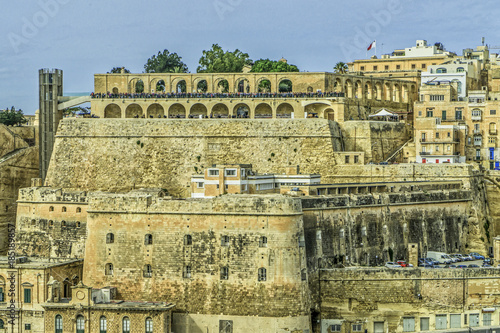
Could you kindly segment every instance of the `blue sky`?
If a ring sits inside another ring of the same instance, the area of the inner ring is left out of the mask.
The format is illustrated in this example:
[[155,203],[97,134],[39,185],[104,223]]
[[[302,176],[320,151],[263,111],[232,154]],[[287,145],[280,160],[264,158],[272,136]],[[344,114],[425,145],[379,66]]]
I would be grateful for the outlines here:
[[348,1],[286,0],[194,0],[190,1],[152,0],[147,2],[124,0],[87,1],[65,0],[22,0],[3,2],[2,7],[4,14],[0,28],[0,108],[13,105],[24,110],[26,114],[33,114],[38,107],[38,68],[61,68],[64,72],[64,92],[89,92],[93,90],[93,73],[107,73],[113,66],[125,66],[133,72],[142,72],[146,59],[164,49],[178,53],[191,71],[195,73],[202,51],[217,43],[227,50],[239,49],[249,54],[252,59],[266,58],[277,59],[284,57],[304,71],[331,71],[336,62],[366,58],[366,48],[371,40],[377,39],[377,54],[388,53],[394,49],[413,46],[416,39],[427,39],[431,44],[440,40],[448,50],[461,53],[463,48],[476,47],[484,36],[488,45],[500,45],[500,20],[500,5],[492,0],[477,2],[458,0],[453,1],[407,0],[354,0]]

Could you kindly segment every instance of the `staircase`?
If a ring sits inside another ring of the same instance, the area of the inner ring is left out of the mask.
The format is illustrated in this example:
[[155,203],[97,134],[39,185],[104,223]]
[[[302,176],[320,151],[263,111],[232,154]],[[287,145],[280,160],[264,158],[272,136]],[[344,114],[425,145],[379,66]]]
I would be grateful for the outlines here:
[[411,138],[400,147],[388,158],[383,162],[389,162],[391,160],[400,152],[410,143],[413,142],[413,138]]
[[24,152],[27,148],[19,148],[21,149],[17,149],[5,155],[0,158],[0,164],[18,155],[19,155]]

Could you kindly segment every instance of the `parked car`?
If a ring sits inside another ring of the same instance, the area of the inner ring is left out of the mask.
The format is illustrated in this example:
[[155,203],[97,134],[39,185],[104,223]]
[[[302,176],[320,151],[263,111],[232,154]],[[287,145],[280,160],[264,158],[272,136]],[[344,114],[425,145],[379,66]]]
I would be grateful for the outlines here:
[[401,265],[398,264],[393,262],[386,262],[385,267],[390,268],[401,268]]
[[486,264],[491,265],[492,263],[492,258],[486,258],[483,260],[483,264]]
[[449,265],[448,268],[457,268],[457,266],[453,264],[451,265]]
[[492,265],[485,263],[483,263],[482,267],[489,268],[494,267]]
[[456,260],[457,258],[457,262],[461,262],[464,261],[464,260],[461,254],[452,254],[451,256],[455,258]]
[[425,258],[425,261],[430,264],[434,265],[438,265],[439,263],[438,261],[432,258]]
[[398,264],[402,267],[413,267],[413,265],[405,262],[406,261],[400,260],[396,262],[398,263],[396,264]]
[[462,257],[464,258],[464,261],[470,261],[474,260],[470,255],[466,254],[465,253]]
[[467,265],[461,264],[462,265],[457,265],[457,268],[467,268]]
[[427,268],[434,268],[433,265],[427,264],[428,263],[424,264],[420,267]]
[[479,268],[479,265],[475,264],[472,264],[468,265],[468,268]]
[[469,257],[470,256],[475,260],[483,260],[486,258],[482,255],[481,255],[478,253],[472,252],[474,253],[469,253]]

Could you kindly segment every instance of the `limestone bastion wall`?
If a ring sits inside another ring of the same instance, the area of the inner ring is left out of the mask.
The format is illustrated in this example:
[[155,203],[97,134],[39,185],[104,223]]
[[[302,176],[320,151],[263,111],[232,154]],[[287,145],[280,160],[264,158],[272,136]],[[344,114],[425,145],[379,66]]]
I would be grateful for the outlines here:
[[[496,281],[500,276],[500,269],[491,268],[461,269],[429,269],[406,268],[399,269],[377,268],[356,269],[325,269],[320,272],[321,283],[318,279],[319,273],[310,278],[310,285],[314,296],[321,300],[321,316],[323,320],[340,319],[343,324],[347,326],[351,323],[363,323],[363,328],[372,328],[375,321],[385,321],[389,332],[403,332],[403,317],[415,317],[415,324],[419,325],[420,317],[430,318],[430,330],[435,329],[435,316],[440,315],[481,313],[483,309],[496,306],[500,300],[500,287]],[[460,322],[465,322],[463,317]]]
[[88,199],[85,192],[77,191],[70,191],[54,188],[40,187],[38,188],[24,188],[19,191],[19,195],[16,228],[16,251],[17,255],[31,256],[49,258],[83,258],[87,231],[87,215]]
[[[392,193],[310,198],[303,198],[304,221],[308,262],[310,271],[318,265],[318,258],[321,258],[323,267],[333,267],[340,263],[352,263],[370,266],[382,265],[389,260],[409,260],[408,249],[409,243],[418,244],[420,257],[425,255],[426,251],[436,251],[450,253],[460,253],[471,252],[471,231],[474,227],[469,225],[469,220],[475,217],[470,208],[473,203],[473,192],[468,190],[414,192],[408,193]],[[478,251],[487,254],[484,244]]]
[[275,317],[308,315],[310,306],[307,279],[305,248],[299,245],[299,240],[303,238],[302,211],[300,198],[272,195],[268,196],[226,195],[212,199],[198,199],[176,200],[150,192],[137,191],[124,194],[91,193],[88,214],[88,237],[85,250],[85,267],[84,282],[97,288],[112,285],[118,288],[119,298],[126,299],[138,298],[153,301],[169,301],[175,303],[177,311],[217,315],[241,315]]
[[300,165],[303,173],[315,173],[326,174],[335,164],[333,153],[341,150],[340,130],[337,123],[322,119],[266,120],[243,120],[237,119],[213,120],[109,119],[63,119],[60,124],[46,181],[49,186],[86,190],[101,190],[117,192],[125,192],[135,188],[159,187],[167,189],[169,193],[175,196],[188,196],[191,175],[215,164],[247,163],[260,172],[284,172],[287,165]]

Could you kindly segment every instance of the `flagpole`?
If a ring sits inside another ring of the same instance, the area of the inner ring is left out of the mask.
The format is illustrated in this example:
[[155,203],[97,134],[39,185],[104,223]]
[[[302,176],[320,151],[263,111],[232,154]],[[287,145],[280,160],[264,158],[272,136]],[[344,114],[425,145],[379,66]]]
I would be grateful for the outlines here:
[[377,57],[377,43],[375,39],[375,57]]

